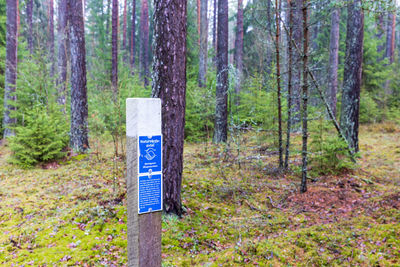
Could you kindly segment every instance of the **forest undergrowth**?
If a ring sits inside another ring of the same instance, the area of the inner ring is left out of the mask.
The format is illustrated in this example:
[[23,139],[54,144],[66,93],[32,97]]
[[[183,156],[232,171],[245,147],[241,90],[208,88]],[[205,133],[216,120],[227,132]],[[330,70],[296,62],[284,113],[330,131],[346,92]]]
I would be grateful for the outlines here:
[[[373,124],[361,127],[360,140],[361,153],[358,165],[353,169],[334,175],[314,176],[308,182],[308,193],[299,194],[301,158],[296,154],[291,161],[291,171],[284,173],[277,169],[277,152],[265,132],[246,132],[228,146],[217,146],[210,143],[189,143],[185,145],[182,197],[185,213],[182,218],[163,214],[162,245],[163,266],[235,266],[326,265],[383,266],[400,265],[400,127],[383,124]],[[123,266],[127,264],[125,167],[124,158],[114,158],[111,141],[97,143],[89,155],[72,155],[61,161],[49,163],[30,170],[24,170],[8,163],[9,149],[3,145],[0,150],[0,264],[7,266]],[[300,151],[301,136],[294,134],[294,150]]]

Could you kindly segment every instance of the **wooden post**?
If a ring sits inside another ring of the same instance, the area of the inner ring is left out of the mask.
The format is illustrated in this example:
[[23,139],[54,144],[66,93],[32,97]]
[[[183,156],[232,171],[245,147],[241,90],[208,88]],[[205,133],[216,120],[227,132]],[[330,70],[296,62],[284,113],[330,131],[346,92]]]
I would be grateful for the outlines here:
[[161,100],[157,98],[131,98],[126,100],[126,123],[127,145],[127,205],[128,219],[127,223],[128,231],[128,266],[141,266],[156,267],[161,266],[161,224],[162,202],[162,147],[161,124]]

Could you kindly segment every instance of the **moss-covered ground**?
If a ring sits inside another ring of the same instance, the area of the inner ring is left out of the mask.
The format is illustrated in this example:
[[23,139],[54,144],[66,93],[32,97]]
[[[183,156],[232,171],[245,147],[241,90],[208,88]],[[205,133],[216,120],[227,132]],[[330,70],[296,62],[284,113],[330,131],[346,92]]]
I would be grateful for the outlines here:
[[[339,175],[317,176],[308,182],[308,193],[298,194],[300,158],[296,155],[291,161],[292,171],[285,173],[278,172],[276,150],[263,133],[250,132],[236,137],[229,147],[212,145],[211,143],[186,144],[182,196],[185,213],[182,218],[163,214],[162,246],[163,266],[336,266],[400,266],[400,130],[394,126],[372,125],[362,127],[360,137],[361,158],[356,168]],[[4,145],[0,149],[0,264],[6,266],[121,266],[127,263],[125,172],[124,159],[113,157],[112,143],[104,141],[100,147],[92,147],[94,152],[86,156],[70,156],[66,160],[49,164],[29,170],[22,170],[6,162],[10,151]],[[299,150],[300,136],[292,135],[295,141],[294,150]]]

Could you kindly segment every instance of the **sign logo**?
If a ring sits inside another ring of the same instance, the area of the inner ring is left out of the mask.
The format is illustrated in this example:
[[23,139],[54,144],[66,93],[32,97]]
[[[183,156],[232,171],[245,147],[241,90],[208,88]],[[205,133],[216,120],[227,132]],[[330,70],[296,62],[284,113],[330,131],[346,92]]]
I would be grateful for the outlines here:
[[139,173],[141,174],[158,172],[162,172],[162,141],[161,134],[157,136],[139,136],[138,142],[139,158]]

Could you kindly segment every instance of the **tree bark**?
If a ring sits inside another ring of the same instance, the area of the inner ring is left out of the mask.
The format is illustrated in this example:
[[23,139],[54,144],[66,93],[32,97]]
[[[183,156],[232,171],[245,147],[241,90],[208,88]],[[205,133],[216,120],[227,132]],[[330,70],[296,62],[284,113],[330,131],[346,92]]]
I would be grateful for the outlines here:
[[300,192],[303,193],[307,191],[307,176],[308,154],[308,99],[309,95],[308,88],[308,55],[309,43],[308,6],[308,0],[304,0],[303,5],[303,37],[303,74],[302,97],[302,176]]
[[392,64],[394,61],[395,40],[395,35],[396,17],[396,13],[394,12],[390,12],[388,15],[387,31],[386,45],[386,58],[388,58],[390,64]]
[[363,47],[364,27],[364,16],[362,8],[362,0],[353,0],[348,6],[347,34],[346,39],[346,58],[344,68],[344,75],[340,122],[341,128],[351,148],[356,152],[359,150],[358,140],[359,120],[359,110],[360,94],[362,65]]
[[66,97],[67,75],[67,55],[68,29],[67,31],[68,7],[67,0],[59,0],[58,5],[58,75],[57,82],[58,94],[57,103],[61,106],[64,113],[66,112],[65,107],[66,109]]
[[123,17],[123,39],[122,50],[126,50],[126,46],[127,28],[127,0],[124,0],[124,4]]
[[214,55],[213,60],[213,61],[215,65],[216,59],[216,52],[217,48],[216,43],[216,33],[217,23],[216,25],[217,17],[217,0],[213,0],[214,7],[213,8],[213,31],[212,35],[213,37],[212,42],[212,46],[214,50],[215,56]]
[[163,173],[164,211],[168,213],[174,213],[180,216],[182,214],[181,197],[181,189],[183,165],[183,150],[184,140],[186,80],[186,40],[187,26],[186,19],[187,0],[174,0],[168,1],[158,0],[154,0],[154,34],[155,42],[153,69],[153,97],[159,97],[162,102],[162,124],[163,142],[164,146],[163,151]]
[[27,36],[28,48],[31,55],[33,54],[33,13],[33,0],[28,0],[26,6],[27,25],[28,29],[27,30]]
[[227,108],[228,92],[228,0],[218,0],[218,20],[217,43],[217,73],[216,96],[216,112],[215,117],[214,138],[214,142],[216,143],[227,142],[227,120],[228,112]]
[[3,137],[5,138],[11,136],[15,134],[11,128],[16,122],[16,118],[11,117],[10,113],[17,109],[12,102],[16,102],[15,89],[16,91],[17,68],[17,58],[18,36],[18,0],[6,0],[6,12],[7,16],[6,31],[6,53],[5,76],[4,101],[4,111],[3,124],[4,130]]
[[148,66],[149,34],[149,23],[148,0],[143,0],[142,3],[141,9],[140,24],[140,39],[141,45],[140,52],[141,76],[140,74],[141,77],[144,81],[144,85],[147,86],[148,84]]
[[287,111],[288,113],[286,139],[286,144],[285,159],[284,168],[287,170],[289,166],[290,144],[290,140],[292,113],[292,91],[293,83],[292,85],[293,67],[293,55],[294,57],[292,41],[293,35],[293,15],[295,7],[294,0],[288,0],[289,16],[289,22],[288,45],[288,80],[287,103]]
[[112,0],[112,61],[111,82],[114,99],[114,102],[116,102],[118,97],[118,27],[119,23],[118,6],[118,0]]
[[132,13],[131,32],[131,41],[130,58],[132,73],[133,75],[133,71],[135,67],[135,61],[136,43],[135,33],[136,31],[136,22],[135,24],[136,16],[136,0],[132,0]]
[[[301,80],[301,63],[302,57],[301,53],[294,53],[293,62],[294,62],[293,81],[293,90],[292,105],[293,103],[292,112],[293,112],[292,117],[292,122],[293,128],[297,128],[300,122],[300,118]],[[293,39],[297,46],[300,50],[302,49],[303,33],[302,27],[303,19],[302,14],[303,0],[295,0],[295,7],[293,20]]]
[[335,117],[336,115],[337,94],[338,84],[338,74],[339,52],[339,41],[340,33],[339,35],[340,21],[340,10],[338,7],[333,10],[331,17],[330,43],[330,47],[329,70],[329,94],[328,92],[330,107]]
[[237,22],[236,42],[235,43],[235,64],[237,71],[237,82],[235,87],[235,91],[237,98],[236,104],[237,103],[238,105],[239,101],[239,97],[238,99],[241,89],[241,85],[243,72],[243,0],[238,0]]
[[200,3],[201,8],[200,13],[200,37],[199,58],[199,70],[198,83],[199,87],[205,87],[206,85],[207,63],[207,57],[208,35],[208,26],[207,11],[208,1],[206,0],[201,0],[201,5]]
[[279,9],[280,4],[278,0],[275,0],[275,10],[276,26],[275,37],[276,59],[276,68],[277,74],[276,72],[277,82],[277,93],[278,115],[278,133],[279,153],[279,168],[283,168],[283,154],[282,131],[282,117],[281,94],[281,85],[280,62],[280,7]]
[[82,1],[80,0],[68,0],[69,5],[68,10],[74,10],[74,12],[69,12],[70,38],[71,70],[71,126],[70,143],[72,150],[80,152],[85,152],[89,148],[88,135],[88,122],[87,120],[88,112],[86,78],[86,61],[85,40],[84,21]]
[[49,50],[50,54],[49,55],[49,59],[51,64],[50,75],[52,77],[54,77],[56,65],[55,62],[54,43],[54,1],[52,0],[50,0],[49,5],[50,3],[49,10]]

